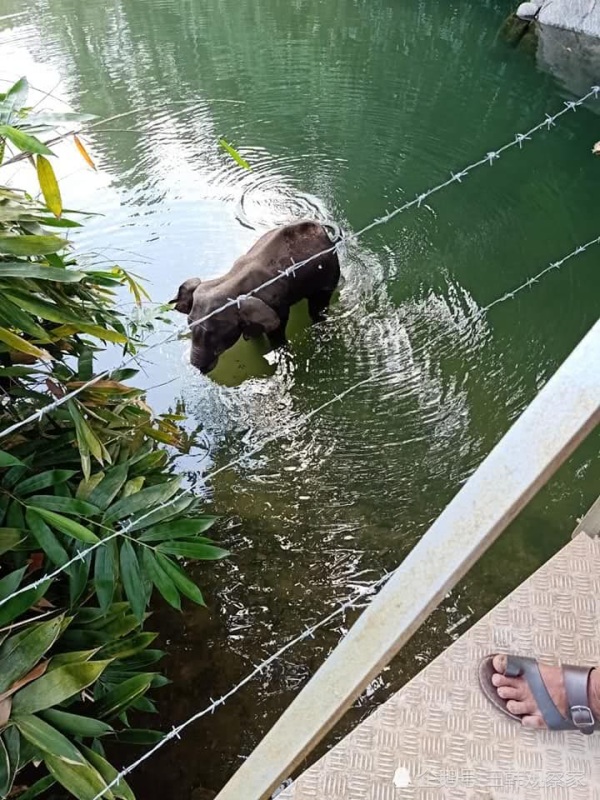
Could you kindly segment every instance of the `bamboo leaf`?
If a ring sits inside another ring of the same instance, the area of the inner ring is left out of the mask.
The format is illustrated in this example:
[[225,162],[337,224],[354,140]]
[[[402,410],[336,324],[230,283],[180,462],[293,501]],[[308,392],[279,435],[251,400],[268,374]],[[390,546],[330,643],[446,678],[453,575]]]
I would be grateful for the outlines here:
[[[48,209],[58,218],[61,216],[63,207],[60,189],[52,165],[44,155],[38,155],[36,161],[37,171],[39,183]],[[39,150],[33,152],[40,152]]]
[[111,800],[115,797],[112,792],[106,789],[106,783],[99,774],[89,763],[81,764],[69,764],[57,758],[48,756],[45,760],[46,765],[51,775],[71,794],[80,800],[93,800],[100,795],[107,800]]
[[27,503],[38,508],[42,508],[66,514],[71,514],[77,516],[83,516],[87,518],[96,516],[101,512],[96,506],[88,502],[74,498],[51,495],[33,495],[27,498]]
[[19,256],[31,256],[51,254],[63,249],[67,243],[66,240],[53,235],[33,235],[23,234],[21,235],[0,235],[0,253]]
[[54,155],[48,147],[36,137],[26,133],[19,129],[5,124],[0,124],[0,136],[6,138],[20,150],[26,152],[37,154],[41,154]]
[[229,551],[223,549],[212,545],[199,542],[173,541],[159,544],[157,548],[160,552],[178,556],[200,560],[218,560],[226,557],[230,555]]
[[154,585],[167,603],[178,610],[181,610],[181,601],[178,589],[173,581],[158,563],[154,555],[150,549],[144,547],[143,554],[143,563],[144,569]]
[[125,711],[136,699],[144,694],[149,688],[151,684],[153,675],[143,673],[134,676],[115,687],[108,692],[96,703],[95,710],[99,717],[113,717]]
[[180,538],[192,538],[212,527],[217,519],[217,517],[211,516],[205,516],[193,519],[177,520],[152,527],[141,534],[139,540],[145,542],[162,541]]
[[100,737],[109,734],[114,733],[114,729],[106,723],[96,719],[66,712],[61,709],[50,708],[40,713],[41,717],[51,724],[65,733],[78,737],[91,738]]
[[12,686],[14,682],[26,675],[40,660],[55,642],[61,632],[64,616],[60,615],[54,619],[33,625],[5,640],[0,648],[0,662],[2,666],[0,673],[0,693],[4,693]]
[[182,478],[177,477],[164,483],[140,491],[132,496],[119,501],[110,507],[104,515],[105,522],[113,521],[127,517],[142,511],[146,512],[155,505],[167,502],[178,490]]
[[80,752],[64,735],[41,718],[33,715],[19,717],[15,719],[15,724],[23,736],[31,743],[42,751],[71,764],[84,764],[85,760]]
[[98,549],[95,560],[94,569],[94,586],[100,607],[105,614],[112,602],[115,590],[118,573],[118,569],[116,555],[116,550],[117,546],[115,541],[111,540],[102,547]]
[[82,142],[77,135],[74,134],[74,141],[77,148],[82,157],[91,168],[96,171],[96,167],[95,164],[89,155],[85,147]]
[[4,328],[0,327],[0,340],[9,346],[11,349],[19,351],[38,359],[47,360],[52,360],[50,355],[47,351],[33,345],[28,341]]
[[[118,771],[104,758],[99,754],[87,747],[82,748],[88,760],[99,773],[106,782],[108,784],[119,777]],[[135,796],[129,786],[122,777],[120,778],[112,789],[114,796],[123,800],[135,800]]]
[[18,262],[0,262],[0,278],[10,277],[24,279],[38,279],[62,283],[74,283],[79,282],[88,276],[83,272],[69,269],[60,268],[38,264]]
[[26,509],[26,520],[32,535],[42,549],[54,564],[61,566],[69,560],[68,554],[46,522],[32,509]]
[[63,483],[67,481],[77,473],[72,470],[53,469],[33,476],[27,479],[17,486],[18,494],[23,495],[36,491]]
[[88,498],[89,502],[94,504],[104,511],[108,508],[122,488],[127,479],[128,471],[128,466],[125,464],[120,464],[107,471],[105,476],[92,490]]
[[20,738],[18,730],[13,726],[8,726],[1,735],[8,754],[10,765],[10,772],[7,790],[9,794],[17,771],[19,766],[21,746],[20,745]]
[[5,744],[2,738],[0,738],[0,797],[5,798],[8,794],[12,782],[11,779],[11,766],[9,754]]
[[45,792],[55,784],[55,779],[50,774],[37,781],[24,792],[18,795],[18,800],[34,800]]
[[173,581],[180,592],[194,602],[200,605],[205,605],[204,599],[200,590],[187,576],[180,567],[168,558],[160,553],[156,553],[156,557],[159,565]]
[[146,602],[143,586],[142,577],[138,560],[134,549],[130,541],[127,539],[121,544],[120,551],[120,566],[123,585],[127,598],[131,605],[132,611],[140,622],[143,620]]
[[13,700],[13,718],[33,714],[59,704],[78,694],[98,679],[110,661],[104,660],[65,665],[48,672],[43,676],[17,693]]
[[251,166],[224,138],[220,138],[219,141],[220,146],[229,154],[238,165],[247,170],[251,170]]
[[86,543],[93,544],[101,540],[87,528],[78,523],[51,510],[45,508],[33,506],[28,506],[39,515],[54,528],[66,534]]
[[16,528],[0,528],[0,555],[11,550],[14,550],[26,537],[24,531]]
[[26,466],[22,461],[11,454],[5,451],[0,451],[0,468],[10,467],[15,466]]

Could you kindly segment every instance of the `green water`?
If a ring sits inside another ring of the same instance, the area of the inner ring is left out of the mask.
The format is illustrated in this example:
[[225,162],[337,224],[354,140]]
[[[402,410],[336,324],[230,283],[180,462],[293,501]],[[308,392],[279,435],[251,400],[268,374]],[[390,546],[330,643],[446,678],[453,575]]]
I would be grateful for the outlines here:
[[[157,609],[172,685],[159,693],[160,723],[166,730],[223,693],[280,644],[326,614],[356,586],[395,566],[598,317],[600,308],[599,249],[589,251],[479,318],[476,311],[599,233],[600,161],[589,152],[600,136],[598,109],[586,108],[499,159],[350,246],[343,259],[344,284],[327,323],[310,329],[301,311],[293,318],[290,350],[267,359],[258,344],[243,343],[222,360],[213,382],[192,373],[181,342],[148,353],[141,376],[159,410],[183,404],[199,443],[179,464],[223,520],[217,534],[235,554],[226,564],[197,569],[209,610],[188,609],[183,617]],[[334,218],[350,233],[531,127],[574,95],[537,66],[534,47],[510,47],[497,32],[514,3],[497,0],[403,0],[132,0],[32,2],[26,14],[17,0],[0,0],[0,80],[27,72],[77,108],[108,118],[136,108],[87,138],[100,172],[93,174],[67,153],[63,191],[70,205],[102,211],[75,242],[82,253],[101,252],[148,278],[153,300],[168,300],[182,279],[218,275],[266,229],[304,215]],[[566,542],[578,516],[596,499],[600,475],[597,434],[574,457],[436,612],[346,718],[329,743],[388,696]],[[140,796],[203,799],[227,779],[322,661],[351,620],[320,632],[131,776]],[[244,173],[217,148],[219,135],[231,141],[254,166]],[[318,406],[385,367],[387,372],[307,419]],[[240,463],[205,481],[205,473],[238,458]],[[132,753],[116,754],[126,764]]]

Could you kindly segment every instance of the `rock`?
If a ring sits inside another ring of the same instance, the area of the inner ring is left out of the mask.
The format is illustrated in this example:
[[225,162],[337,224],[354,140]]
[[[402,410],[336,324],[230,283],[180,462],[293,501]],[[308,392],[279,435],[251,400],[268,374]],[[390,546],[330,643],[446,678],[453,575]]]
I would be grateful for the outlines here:
[[539,5],[533,2],[523,2],[518,8],[516,13],[520,20],[531,21],[535,19],[540,9]]

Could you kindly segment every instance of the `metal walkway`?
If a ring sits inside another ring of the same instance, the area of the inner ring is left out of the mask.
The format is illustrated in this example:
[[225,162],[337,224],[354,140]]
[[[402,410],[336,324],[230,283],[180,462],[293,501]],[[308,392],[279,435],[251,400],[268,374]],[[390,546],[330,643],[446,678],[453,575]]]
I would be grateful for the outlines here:
[[497,712],[478,689],[477,668],[481,656],[499,651],[533,655],[548,663],[600,664],[600,539],[582,533],[519,587],[289,787],[277,796],[277,800],[453,800],[600,800],[600,734],[558,733],[526,730]]

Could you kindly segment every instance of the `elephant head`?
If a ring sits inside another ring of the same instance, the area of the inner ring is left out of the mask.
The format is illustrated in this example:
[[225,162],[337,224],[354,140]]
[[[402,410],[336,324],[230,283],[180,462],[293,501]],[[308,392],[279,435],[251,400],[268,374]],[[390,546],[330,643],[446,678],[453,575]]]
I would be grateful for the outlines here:
[[191,328],[192,342],[190,362],[204,374],[214,369],[221,354],[234,345],[241,335],[248,338],[275,331],[280,325],[280,318],[273,309],[257,297],[240,295],[239,302],[230,304],[222,310],[217,310],[227,303],[229,297],[212,289],[203,287],[199,279],[191,278],[184,282],[179,288],[176,298],[171,301],[177,311],[188,315],[188,322]]

